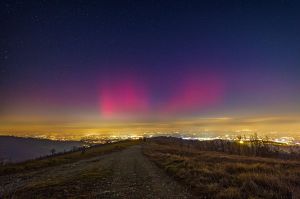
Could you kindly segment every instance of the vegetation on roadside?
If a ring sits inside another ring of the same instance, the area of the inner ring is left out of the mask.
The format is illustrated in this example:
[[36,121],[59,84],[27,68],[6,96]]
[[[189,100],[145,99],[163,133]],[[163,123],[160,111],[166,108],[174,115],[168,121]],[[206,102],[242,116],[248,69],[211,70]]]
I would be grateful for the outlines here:
[[87,168],[79,172],[74,175],[64,175],[60,177],[43,179],[44,180],[37,180],[29,182],[23,187],[18,189],[14,192],[7,195],[3,195],[4,198],[26,198],[29,196],[34,196],[34,198],[74,198],[75,195],[77,199],[78,198],[84,198],[88,197],[90,198],[97,197],[99,187],[98,187],[100,183],[104,183],[106,178],[111,175],[109,170],[105,170],[98,168],[93,167],[91,168]]
[[29,160],[24,162],[0,166],[0,176],[15,173],[26,171],[36,170],[37,169],[69,163],[75,162],[84,159],[93,157],[112,152],[121,150],[127,147],[135,145],[141,142],[138,140],[126,140],[123,141],[107,144],[96,145],[92,147],[79,149],[73,152],[70,152],[59,154],[44,158],[40,158],[35,160]]
[[[165,137],[168,141],[172,142],[178,146],[178,147],[182,147],[191,148],[204,151],[213,151],[222,152],[230,154],[249,156],[260,157],[271,157],[283,159],[300,159],[300,145],[289,145],[281,143],[272,142],[267,139],[258,138],[256,134],[247,139],[242,139],[242,136],[237,136],[235,140],[230,140],[218,139],[205,141],[193,140],[186,140],[180,139],[173,137]],[[152,138],[157,141],[155,142],[160,142],[161,140],[165,141],[162,137]]]
[[[271,158],[252,156],[239,155],[235,153],[229,155],[230,151],[222,152],[211,150],[215,145],[211,142],[202,143],[198,141],[199,145],[195,142],[191,142],[175,138],[168,138],[162,137],[160,138],[148,139],[143,148],[144,153],[159,166],[165,170],[172,176],[186,185],[200,198],[284,198],[300,198],[300,160],[286,160],[278,158]],[[203,148],[204,145],[209,148]]]

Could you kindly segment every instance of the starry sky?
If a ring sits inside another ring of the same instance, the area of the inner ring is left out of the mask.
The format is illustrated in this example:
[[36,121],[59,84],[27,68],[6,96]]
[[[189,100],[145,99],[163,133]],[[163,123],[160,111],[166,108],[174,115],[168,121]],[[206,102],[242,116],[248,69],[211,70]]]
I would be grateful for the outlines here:
[[129,128],[143,123],[146,127],[165,124],[164,128],[213,128],[217,126],[223,130],[227,126],[229,130],[241,128],[251,128],[256,130],[290,132],[297,135],[300,130],[300,2],[295,0],[250,1],[246,0],[227,1],[223,0],[184,1],[170,0],[136,1],[132,0],[112,1],[81,0],[67,1],[40,1],[14,1],[2,0],[0,4],[0,130],[1,134],[13,134],[18,131],[27,132],[35,126],[35,133],[42,126],[66,133],[63,129],[83,133],[87,129],[97,129],[102,132],[104,124],[118,123],[113,128]]

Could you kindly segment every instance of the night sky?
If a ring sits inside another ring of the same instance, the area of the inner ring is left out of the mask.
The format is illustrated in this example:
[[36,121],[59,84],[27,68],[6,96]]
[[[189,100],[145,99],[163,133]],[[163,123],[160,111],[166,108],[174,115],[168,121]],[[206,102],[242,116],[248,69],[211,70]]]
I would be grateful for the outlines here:
[[[76,0],[70,1],[11,1],[1,0],[0,5],[0,128],[1,134],[14,133],[17,125],[59,124],[59,128],[77,127],[84,133],[82,128],[91,128],[95,125],[117,121],[128,128],[133,122],[150,123],[154,125],[163,121],[172,127],[173,121],[184,121],[185,125],[212,127],[219,122],[206,122],[207,118],[217,121],[230,120],[231,125],[245,128],[263,129],[273,131],[291,131],[296,135],[300,130],[300,2],[295,0],[249,1],[244,0],[230,1],[221,0],[195,1],[83,1]],[[255,120],[260,125],[256,128]],[[277,130],[278,125],[283,128]]]

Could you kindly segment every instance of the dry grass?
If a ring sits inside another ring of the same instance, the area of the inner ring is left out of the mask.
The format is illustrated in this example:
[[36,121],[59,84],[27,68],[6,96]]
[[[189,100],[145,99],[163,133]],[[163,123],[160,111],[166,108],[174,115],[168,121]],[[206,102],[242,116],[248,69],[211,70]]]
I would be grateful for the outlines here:
[[28,198],[29,195],[31,199],[32,198],[39,198],[37,199],[46,198],[93,198],[97,196],[97,192],[99,188],[99,184],[105,182],[105,178],[110,175],[110,170],[103,170],[100,168],[90,168],[76,174],[76,176],[72,175],[73,176],[65,176],[58,178],[45,179],[42,181],[33,181],[27,184],[22,188],[19,189],[11,195],[4,195],[4,198]]
[[201,198],[300,198],[300,160],[285,160],[272,158],[254,157],[236,155],[232,155],[225,153],[210,151],[203,151],[183,145],[179,145],[165,138],[160,140],[156,139],[147,141],[143,150],[145,154],[159,166],[166,170],[172,176],[191,188],[194,193]]

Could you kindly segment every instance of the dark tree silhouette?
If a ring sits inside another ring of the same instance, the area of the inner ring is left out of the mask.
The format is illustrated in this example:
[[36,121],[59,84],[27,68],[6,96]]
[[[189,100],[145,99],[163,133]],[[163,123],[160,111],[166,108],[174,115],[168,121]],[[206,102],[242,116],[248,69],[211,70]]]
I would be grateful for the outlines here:
[[54,148],[50,150],[51,154],[54,155],[56,151]]

